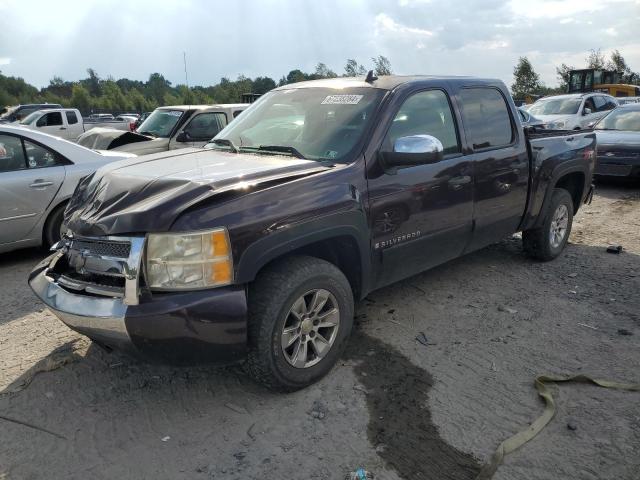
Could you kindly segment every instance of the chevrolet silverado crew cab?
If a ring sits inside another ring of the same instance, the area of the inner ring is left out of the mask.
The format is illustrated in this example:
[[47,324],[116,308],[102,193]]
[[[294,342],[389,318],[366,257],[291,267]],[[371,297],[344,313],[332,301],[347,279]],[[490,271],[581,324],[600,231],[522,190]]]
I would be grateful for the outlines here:
[[65,234],[52,255],[34,268],[28,281],[38,297],[67,325],[104,346],[135,352],[146,358],[177,363],[210,361],[226,363],[244,361],[250,374],[271,388],[288,391],[305,387],[325,375],[338,360],[352,328],[355,302],[373,291],[522,231],[524,249],[536,259],[549,260],[559,255],[568,240],[574,214],[590,196],[595,144],[595,133],[557,132],[530,133],[521,128],[515,106],[503,82],[473,78],[384,76],[378,79],[371,74],[366,78],[320,80],[284,86],[265,94],[202,149],[184,149],[106,165],[79,185],[65,213]]

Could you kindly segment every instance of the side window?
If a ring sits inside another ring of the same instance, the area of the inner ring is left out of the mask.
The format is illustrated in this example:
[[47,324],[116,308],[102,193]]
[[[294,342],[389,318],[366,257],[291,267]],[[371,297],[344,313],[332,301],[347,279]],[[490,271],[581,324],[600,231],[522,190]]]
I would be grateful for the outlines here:
[[518,112],[521,122],[525,123],[529,120],[527,120],[527,116],[522,110],[518,109]]
[[62,116],[61,112],[52,112],[44,115],[38,120],[36,126],[40,127],[49,126],[62,126],[63,122],[62,121]]
[[243,111],[242,110],[238,110],[233,112],[233,118],[235,118],[240,115]]
[[20,138],[8,135],[0,134],[0,172],[8,172],[26,169],[26,164],[23,147]]
[[590,97],[585,100],[585,102],[583,111],[584,113],[584,109],[588,108],[590,109],[592,113],[596,111],[596,109],[594,101],[594,97]]
[[78,119],[76,113],[72,111],[67,111],[66,114],[67,121],[69,125],[72,125],[78,123]]
[[444,148],[444,155],[457,153],[461,151],[458,140],[456,126],[447,96],[442,90],[430,90],[414,94],[405,101],[396,115],[384,141],[385,148],[391,149],[398,138],[413,135],[430,135],[440,140]]
[[616,101],[611,98],[605,96],[606,102],[605,110],[610,110],[615,109],[618,105],[616,102]]
[[42,168],[56,166],[61,164],[54,153],[40,146],[25,139],[23,142],[27,157],[27,164],[29,169],[38,168]]
[[495,148],[509,145],[514,141],[515,136],[507,103],[502,95],[496,88],[463,88],[460,95],[462,106],[462,115],[465,131],[470,142],[474,149]]
[[209,113],[203,113],[195,116],[184,129],[184,132],[189,135],[191,140],[200,141],[206,141],[212,138],[221,130],[226,126],[226,114],[221,112],[213,112]]
[[595,111],[599,112],[607,110],[606,109],[606,101],[605,97],[601,96],[597,96],[593,97],[595,107]]

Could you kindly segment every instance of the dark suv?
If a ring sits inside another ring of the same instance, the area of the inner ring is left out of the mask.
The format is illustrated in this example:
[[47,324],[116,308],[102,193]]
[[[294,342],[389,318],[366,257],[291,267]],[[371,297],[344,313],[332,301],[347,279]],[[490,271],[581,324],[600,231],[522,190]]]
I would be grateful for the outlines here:
[[52,109],[62,108],[61,104],[52,104],[47,103],[43,104],[28,104],[20,105],[14,108],[11,108],[6,112],[0,116],[0,123],[10,123],[20,121],[25,118],[30,114],[34,112],[39,110]]

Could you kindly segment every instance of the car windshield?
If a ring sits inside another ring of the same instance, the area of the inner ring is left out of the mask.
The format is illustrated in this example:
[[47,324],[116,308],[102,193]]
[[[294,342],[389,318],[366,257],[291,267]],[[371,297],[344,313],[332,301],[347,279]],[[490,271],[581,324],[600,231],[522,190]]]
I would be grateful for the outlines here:
[[581,103],[581,98],[558,98],[556,99],[549,99],[536,102],[528,111],[534,115],[564,115],[577,114]]
[[360,141],[380,100],[384,94],[383,90],[365,87],[340,89],[339,88],[294,88],[274,91],[263,96],[219,133],[206,148],[236,148],[240,151],[261,152],[275,152],[313,160],[328,160],[334,162],[346,162],[350,153]]
[[596,130],[611,130],[634,131],[640,132],[640,110],[636,109],[619,108],[614,110],[600,121],[595,127]]
[[137,128],[137,132],[143,134],[150,134],[157,137],[168,138],[184,112],[181,110],[159,109],[151,113],[147,119]]
[[22,120],[21,119],[20,124],[27,125],[29,125],[35,121],[40,117],[40,113],[39,111],[35,111],[30,114]]

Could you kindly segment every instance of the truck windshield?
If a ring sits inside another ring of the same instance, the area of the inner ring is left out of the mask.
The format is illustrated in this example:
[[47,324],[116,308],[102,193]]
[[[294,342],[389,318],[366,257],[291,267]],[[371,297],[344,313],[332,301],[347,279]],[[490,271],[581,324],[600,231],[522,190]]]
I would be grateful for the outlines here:
[[595,127],[596,130],[612,130],[633,131],[640,132],[640,110],[633,109],[629,109],[625,108],[619,108],[613,111],[601,120]]
[[295,88],[274,91],[265,95],[225,128],[215,137],[216,143],[209,143],[206,148],[236,148],[240,151],[261,152],[283,154],[315,160],[329,160],[333,162],[348,162],[349,154],[359,143],[370,122],[376,107],[384,94],[384,90],[364,87],[343,89],[325,88]]
[[147,119],[137,128],[137,132],[143,134],[149,134],[156,137],[168,138],[184,112],[180,110],[159,109],[151,113]]
[[35,111],[30,114],[22,120],[21,119],[20,124],[27,125],[29,125],[34,122],[40,117],[40,113],[39,111]]
[[556,99],[551,99],[538,101],[529,109],[529,113],[536,115],[569,115],[578,113],[581,102],[581,98],[560,98]]

